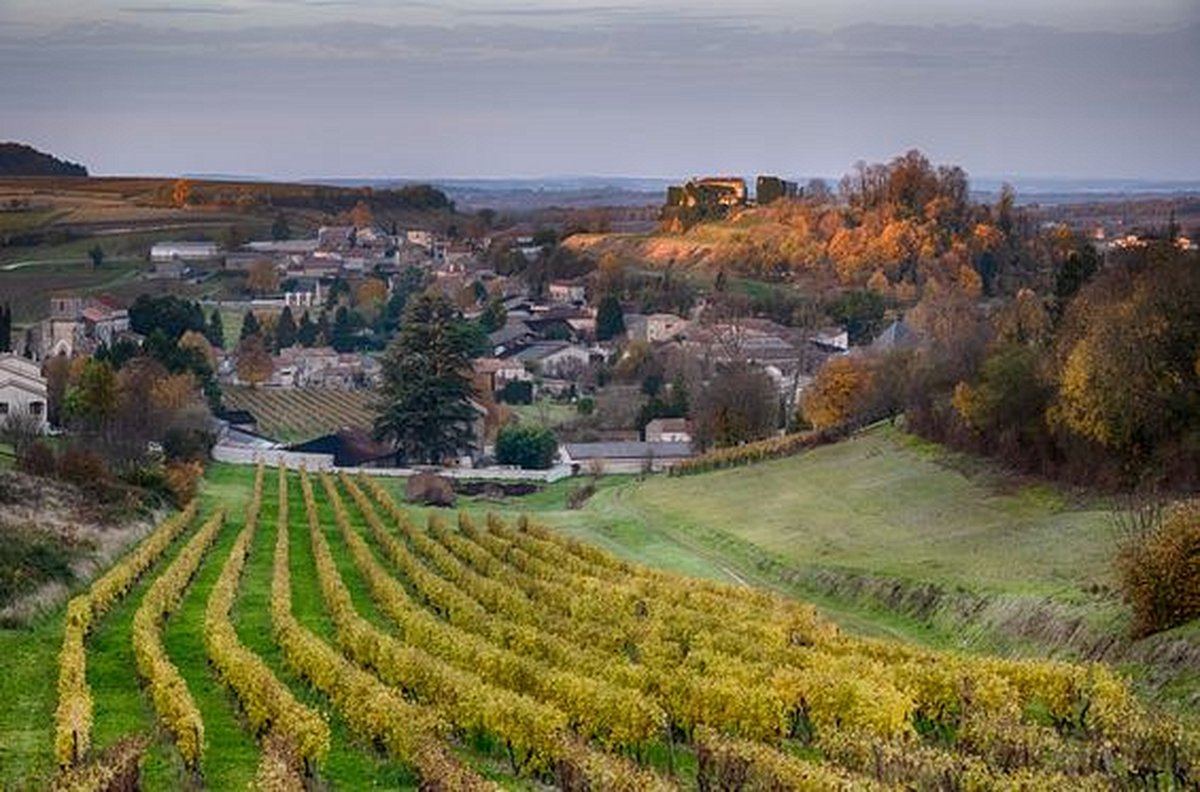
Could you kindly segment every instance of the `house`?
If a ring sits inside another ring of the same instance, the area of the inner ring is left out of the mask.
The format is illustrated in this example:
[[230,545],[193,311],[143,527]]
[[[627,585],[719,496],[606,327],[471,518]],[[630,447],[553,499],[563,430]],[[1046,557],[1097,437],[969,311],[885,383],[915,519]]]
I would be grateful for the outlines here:
[[492,393],[499,393],[508,383],[516,381],[532,381],[532,375],[519,360],[512,358],[506,359],[490,357],[473,360],[473,369],[476,375],[484,378],[486,385]]
[[216,242],[188,242],[166,241],[153,244],[150,250],[150,259],[154,262],[165,262],[173,260],[194,261],[203,261],[217,258],[220,254],[220,249]]
[[568,443],[560,447],[560,456],[563,462],[571,467],[573,473],[598,471],[605,473],[632,473],[657,472],[670,468],[693,455],[690,443],[672,442],[593,442],[589,443]]
[[582,284],[568,281],[556,280],[549,283],[548,293],[551,300],[560,303],[583,303],[586,298],[586,287]]
[[50,298],[50,316],[36,327],[35,339],[31,351],[38,360],[61,354],[70,355],[92,353],[101,343],[111,346],[114,341],[130,330],[128,311],[107,297],[84,297],[68,294],[56,294]]
[[501,355],[521,348],[528,344],[534,337],[533,331],[524,321],[516,320],[510,317],[504,326],[488,335],[488,343],[494,355]]
[[591,356],[585,347],[564,341],[550,341],[533,343],[510,357],[547,377],[571,379],[571,374],[588,365]]
[[9,415],[27,415],[37,420],[39,431],[45,431],[47,416],[47,384],[37,364],[14,353],[0,353],[0,421],[6,420]]
[[645,440],[649,442],[692,443],[691,423],[685,418],[658,418],[647,422],[645,429]]
[[870,348],[875,351],[888,351],[898,349],[910,348],[919,344],[921,337],[919,333],[901,320],[895,320],[872,341]]
[[336,252],[350,249],[355,245],[357,230],[354,226],[323,226],[318,229],[317,242],[317,250]]
[[836,326],[821,328],[811,334],[809,340],[818,347],[837,353],[843,353],[849,351],[849,337],[846,329]]
[[632,340],[648,343],[655,343],[669,340],[686,331],[689,325],[687,320],[670,313],[655,313],[650,315],[631,314],[626,317],[626,327],[628,336]]

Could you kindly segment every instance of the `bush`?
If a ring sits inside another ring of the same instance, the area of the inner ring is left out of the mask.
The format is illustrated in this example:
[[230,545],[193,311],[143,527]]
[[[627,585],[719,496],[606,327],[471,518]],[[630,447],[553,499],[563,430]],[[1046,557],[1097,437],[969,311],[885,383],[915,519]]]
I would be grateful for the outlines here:
[[432,473],[422,472],[408,478],[406,485],[406,496],[409,501],[429,506],[450,507],[456,503],[456,497],[452,483],[449,479]]
[[533,401],[533,383],[528,381],[509,381],[500,392],[499,396],[501,401],[508,404],[531,404]]
[[111,482],[110,466],[100,454],[77,446],[70,446],[58,459],[58,478],[88,489],[99,490]]
[[19,469],[33,476],[48,477],[55,475],[57,463],[53,450],[45,442],[37,441],[26,447],[19,457],[18,462]]
[[1117,575],[1122,594],[1133,610],[1134,620],[1132,628],[1135,637],[1141,637],[1182,624],[1200,616],[1200,500],[1193,500],[1173,507],[1163,520],[1145,530],[1134,533],[1123,541],[1117,559]]
[[502,428],[497,436],[496,449],[497,461],[501,464],[514,465],[529,469],[547,469],[553,464],[557,451],[557,441],[552,431],[542,427],[514,425],[509,425]]
[[201,461],[207,459],[215,440],[214,434],[201,429],[181,427],[173,427],[166,432],[162,441],[164,453],[168,461]]
[[178,507],[182,508],[195,497],[204,472],[202,464],[196,461],[172,463],[168,465],[165,472],[166,484],[173,500]]

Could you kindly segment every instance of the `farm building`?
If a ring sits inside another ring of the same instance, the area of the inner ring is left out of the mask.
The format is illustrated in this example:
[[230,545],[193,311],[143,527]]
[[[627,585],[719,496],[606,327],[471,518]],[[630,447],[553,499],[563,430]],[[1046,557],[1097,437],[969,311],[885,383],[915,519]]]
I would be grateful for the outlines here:
[[153,262],[165,262],[174,260],[195,261],[201,261],[217,258],[220,253],[220,247],[214,242],[189,242],[167,241],[154,244],[150,250],[150,257]]
[[656,472],[668,469],[693,455],[690,443],[674,442],[593,442],[589,443],[567,443],[560,448],[560,455],[563,462],[571,467],[573,473],[589,472],[590,469],[597,468],[605,473],[628,473]]

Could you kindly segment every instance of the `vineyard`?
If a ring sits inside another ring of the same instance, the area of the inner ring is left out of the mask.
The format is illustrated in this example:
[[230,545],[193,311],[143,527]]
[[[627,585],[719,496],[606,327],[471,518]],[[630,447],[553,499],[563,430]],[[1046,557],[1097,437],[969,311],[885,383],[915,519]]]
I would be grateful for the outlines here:
[[808,606],[759,590],[691,579],[634,565],[524,519],[407,510],[377,479],[259,468],[162,523],[143,543],[70,602],[59,635],[57,707],[42,746],[58,767],[52,788],[237,789],[385,788],[740,789],[1192,789],[1200,785],[1200,735],[1135,700],[1122,680],[1107,667],[967,656],[845,636]]
[[268,437],[287,442],[302,442],[347,427],[370,428],[373,424],[375,413],[371,406],[375,397],[373,391],[306,388],[263,388],[229,387],[224,389],[223,397],[226,408],[249,411],[257,420],[258,431]]

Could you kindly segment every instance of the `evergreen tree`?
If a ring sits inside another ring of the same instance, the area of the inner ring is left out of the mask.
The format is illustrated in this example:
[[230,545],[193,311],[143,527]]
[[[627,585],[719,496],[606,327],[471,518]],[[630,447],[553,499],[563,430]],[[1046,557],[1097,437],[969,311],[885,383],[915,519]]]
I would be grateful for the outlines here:
[[12,312],[11,305],[6,302],[3,307],[0,307],[0,352],[12,351]]
[[316,326],[317,330],[317,338],[314,345],[327,346],[331,344],[332,331],[331,330],[327,312],[323,310],[320,312]]
[[308,348],[312,347],[317,343],[319,334],[319,328],[317,324],[312,321],[307,309],[303,314],[299,323],[296,335],[296,340],[304,347]]
[[382,400],[375,424],[376,438],[392,443],[403,460],[436,464],[469,448],[473,442],[476,411],[470,400],[475,396],[470,367],[471,337],[453,304],[443,295],[426,293],[414,299],[406,310],[399,337],[389,346],[383,360]]
[[282,240],[288,240],[291,236],[291,229],[285,214],[279,213],[274,220],[271,229],[272,238],[277,241]]
[[246,311],[239,336],[239,342],[250,336],[260,334],[261,328],[258,319],[251,309]]
[[276,326],[276,336],[275,341],[277,350],[287,349],[296,343],[297,337],[297,329],[290,306],[285,306],[280,316]]
[[602,298],[598,307],[596,323],[596,338],[600,341],[606,341],[621,335],[626,330],[623,318],[623,312],[619,301],[616,296],[609,294]]
[[224,333],[222,316],[219,309],[214,308],[211,314],[210,319],[205,334],[210,344],[217,348],[224,348]]
[[507,313],[502,301],[498,298],[494,298],[489,301],[479,318],[479,322],[482,327],[487,333],[491,333],[503,327],[507,320]]
[[358,344],[354,334],[355,330],[350,311],[346,306],[342,305],[335,310],[334,321],[330,337],[330,344],[337,352],[346,352],[353,351]]

